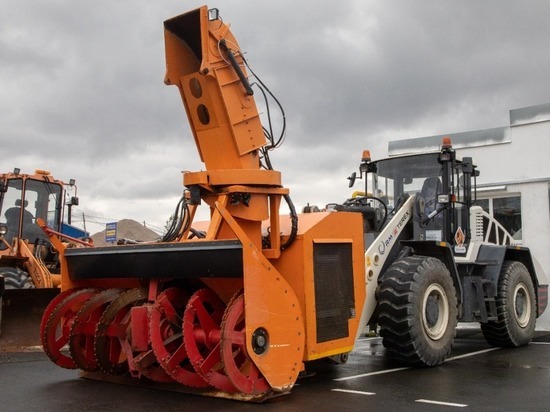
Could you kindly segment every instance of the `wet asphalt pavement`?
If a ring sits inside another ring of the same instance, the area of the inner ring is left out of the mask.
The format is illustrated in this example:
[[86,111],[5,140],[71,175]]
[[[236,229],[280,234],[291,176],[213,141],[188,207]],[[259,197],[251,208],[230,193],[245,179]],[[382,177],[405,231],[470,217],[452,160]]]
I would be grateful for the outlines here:
[[0,411],[189,411],[340,411],[451,411],[456,409],[482,411],[541,411],[550,409],[550,332],[537,332],[534,342],[525,347],[513,349],[499,349],[490,347],[484,340],[478,329],[460,329],[451,356],[443,365],[433,368],[404,368],[400,365],[393,364],[386,359],[380,338],[361,338],[346,365],[332,365],[322,362],[310,365],[309,370],[313,376],[299,380],[290,395],[270,400],[262,404],[253,404],[143,387],[120,384],[81,378],[79,371],[62,369],[54,365],[42,352],[12,353],[0,353]]

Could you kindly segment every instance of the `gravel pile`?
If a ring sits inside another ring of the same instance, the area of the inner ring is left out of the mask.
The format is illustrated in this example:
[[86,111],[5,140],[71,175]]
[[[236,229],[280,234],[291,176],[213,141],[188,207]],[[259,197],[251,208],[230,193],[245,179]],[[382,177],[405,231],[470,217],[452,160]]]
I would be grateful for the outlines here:
[[[136,221],[129,219],[124,219],[117,222],[117,240],[124,239],[128,239],[136,241],[153,241],[159,238],[160,235],[142,224]],[[102,246],[112,244],[105,242],[105,230],[104,230],[91,236],[95,246]]]

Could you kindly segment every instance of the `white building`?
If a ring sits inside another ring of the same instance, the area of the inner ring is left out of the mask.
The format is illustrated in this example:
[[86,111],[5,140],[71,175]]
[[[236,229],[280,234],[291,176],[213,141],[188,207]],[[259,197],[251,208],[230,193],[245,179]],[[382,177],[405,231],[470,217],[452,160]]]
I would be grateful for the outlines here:
[[[550,278],[550,103],[520,109],[510,110],[510,125],[503,127],[394,141],[390,142],[388,151],[391,156],[438,150],[443,136],[450,136],[458,157],[472,157],[480,172],[477,182],[479,204],[483,207],[505,226],[519,243],[529,247],[542,266],[546,273]],[[550,307],[538,322],[538,328],[550,329]]]

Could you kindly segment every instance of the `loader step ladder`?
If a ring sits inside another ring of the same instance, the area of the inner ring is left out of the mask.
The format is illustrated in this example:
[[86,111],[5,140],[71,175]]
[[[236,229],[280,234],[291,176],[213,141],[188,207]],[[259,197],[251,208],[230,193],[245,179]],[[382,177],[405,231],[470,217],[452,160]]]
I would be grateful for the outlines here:
[[496,294],[492,291],[493,287],[493,283],[488,279],[482,279],[483,292],[484,296],[485,306],[487,314],[487,321],[497,321],[497,313],[496,302],[495,298]]

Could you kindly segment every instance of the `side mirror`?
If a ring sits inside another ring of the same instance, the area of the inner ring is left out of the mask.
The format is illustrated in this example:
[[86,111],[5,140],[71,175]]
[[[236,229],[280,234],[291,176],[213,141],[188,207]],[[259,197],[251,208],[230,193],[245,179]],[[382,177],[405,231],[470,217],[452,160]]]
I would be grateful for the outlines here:
[[354,172],[347,178],[349,181],[349,188],[353,187],[356,179],[357,177],[356,172]]

